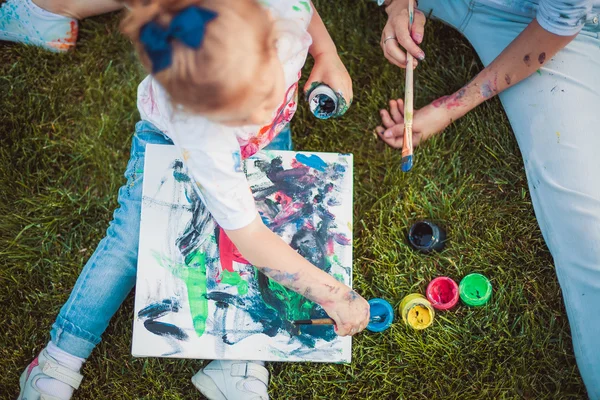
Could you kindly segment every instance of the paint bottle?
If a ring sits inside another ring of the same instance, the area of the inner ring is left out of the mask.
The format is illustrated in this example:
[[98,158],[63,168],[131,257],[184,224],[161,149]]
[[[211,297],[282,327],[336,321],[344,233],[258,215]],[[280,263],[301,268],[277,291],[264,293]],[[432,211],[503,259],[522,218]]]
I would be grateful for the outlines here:
[[429,284],[426,291],[426,297],[433,307],[438,310],[448,310],[452,308],[457,304],[459,297],[459,286],[452,278],[441,276],[443,277],[438,277],[432,280]]
[[428,253],[434,251],[441,251],[445,246],[446,236],[446,232],[441,228],[435,224],[426,220],[415,222],[411,227],[408,236],[409,243],[417,250],[424,253]]
[[373,298],[368,301],[370,308],[370,321],[366,328],[368,330],[372,332],[381,332],[389,328],[393,322],[394,318],[394,313],[393,308],[388,301],[379,298]]
[[323,84],[317,86],[309,92],[307,96],[310,109],[314,116],[320,119],[327,119],[337,115],[339,102],[337,94],[328,86]]
[[403,321],[414,329],[419,330],[425,329],[433,323],[435,312],[429,301],[423,295],[416,293],[405,296],[400,305],[400,309]]
[[483,275],[477,273],[473,273],[464,277],[461,281],[459,286],[460,298],[466,304],[470,306],[483,306],[490,300],[492,293],[492,285],[488,278]]

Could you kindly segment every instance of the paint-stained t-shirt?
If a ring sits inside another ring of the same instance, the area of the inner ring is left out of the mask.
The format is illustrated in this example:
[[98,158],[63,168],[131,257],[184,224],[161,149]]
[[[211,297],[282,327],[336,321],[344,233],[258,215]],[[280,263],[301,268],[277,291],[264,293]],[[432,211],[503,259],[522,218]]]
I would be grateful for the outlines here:
[[600,0],[570,0],[566,1],[562,0],[478,0],[482,3],[498,9],[525,16],[534,17],[543,28],[552,33],[563,36],[568,36],[576,34],[581,30],[586,23],[592,20],[592,10],[596,9],[600,10]]
[[261,4],[271,11],[277,22],[285,29],[277,29],[279,36],[277,44],[278,54],[282,63],[287,90],[284,98],[278,109],[274,111],[272,121],[265,126],[228,127],[194,114],[185,113],[172,104],[166,91],[152,76],[148,76],[138,87],[138,108],[142,119],[152,123],[173,141],[180,151],[189,175],[196,183],[200,197],[218,224],[226,230],[240,229],[250,224],[258,215],[250,188],[241,167],[241,160],[252,155],[270,143],[273,139],[291,120],[296,110],[298,98],[298,81],[312,41],[308,28],[313,12],[309,1],[287,0],[261,0]]

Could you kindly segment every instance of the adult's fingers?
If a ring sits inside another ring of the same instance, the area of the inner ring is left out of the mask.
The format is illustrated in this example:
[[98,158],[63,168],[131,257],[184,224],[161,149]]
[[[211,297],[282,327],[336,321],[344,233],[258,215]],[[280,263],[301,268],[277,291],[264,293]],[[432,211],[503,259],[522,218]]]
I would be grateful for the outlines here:
[[388,21],[385,27],[382,34],[381,45],[384,55],[388,61],[397,66],[401,68],[406,68],[406,64],[407,60],[406,55],[403,50],[402,51],[397,42],[397,38],[393,28]]
[[403,114],[403,110],[401,110],[402,105],[395,100],[390,100],[389,103],[391,116],[396,125],[404,122]]
[[423,50],[417,45],[411,36],[411,33],[409,29],[409,21],[408,10],[403,10],[393,21],[394,32],[397,38],[398,43],[409,53],[419,60],[423,60],[425,57]]
[[396,125],[396,124],[393,120],[388,111],[384,109],[383,108],[380,112],[382,123],[386,129],[388,129]]
[[424,27],[426,22],[426,18],[423,12],[419,10],[415,10],[414,19],[411,32],[411,36],[416,44],[421,44],[423,40],[424,34]]

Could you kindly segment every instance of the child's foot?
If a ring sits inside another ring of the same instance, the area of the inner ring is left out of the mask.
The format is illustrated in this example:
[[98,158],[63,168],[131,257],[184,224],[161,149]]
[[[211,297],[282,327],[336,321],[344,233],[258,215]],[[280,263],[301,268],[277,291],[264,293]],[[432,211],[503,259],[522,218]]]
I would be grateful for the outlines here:
[[[74,364],[67,366],[61,363],[51,356],[46,347],[33,361],[26,369],[21,376],[20,381],[20,394],[17,400],[69,400],[74,390],[78,388],[83,377],[71,368],[77,368],[78,363],[80,368],[83,360],[63,352],[74,361]],[[59,352],[63,351],[57,348]]]
[[9,41],[39,46],[54,52],[65,52],[74,48],[76,43],[78,32],[78,23],[75,19],[52,13],[41,8],[29,0],[7,0],[0,8],[0,40]]
[[268,371],[261,362],[241,361],[223,361],[216,360],[211,362],[196,374],[192,379],[193,384],[210,400],[268,400],[267,388],[269,375]]

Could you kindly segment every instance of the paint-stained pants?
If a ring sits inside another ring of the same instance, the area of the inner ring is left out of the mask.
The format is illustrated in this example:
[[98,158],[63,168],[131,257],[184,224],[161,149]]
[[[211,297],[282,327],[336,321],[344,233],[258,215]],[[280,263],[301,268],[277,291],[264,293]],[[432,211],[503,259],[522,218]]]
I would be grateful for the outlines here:
[[[570,323],[575,353],[580,372],[591,399],[600,399],[600,106],[600,26],[598,22],[600,10],[595,9],[587,19],[588,23],[576,39],[543,66],[540,71],[499,95],[518,142],[523,158],[534,208],[543,235],[554,260]],[[421,0],[418,7],[427,15],[431,11],[433,17],[441,20],[459,30],[473,45],[484,65],[489,65],[514,38],[532,21],[533,15],[527,17],[517,13],[518,3],[514,13],[488,7],[475,0]]]
[[[132,141],[131,154],[125,173],[127,183],[119,189],[118,200],[120,207],[115,211],[106,235],[102,240],[82,271],[69,298],[62,308],[52,328],[51,339],[59,348],[78,357],[87,358],[98,343],[110,320],[135,285],[137,266],[145,148],[147,144],[171,144],[173,143],[149,122],[141,121],[136,126],[136,131]],[[292,150],[291,132],[288,125],[273,141],[267,148],[273,150]]]

